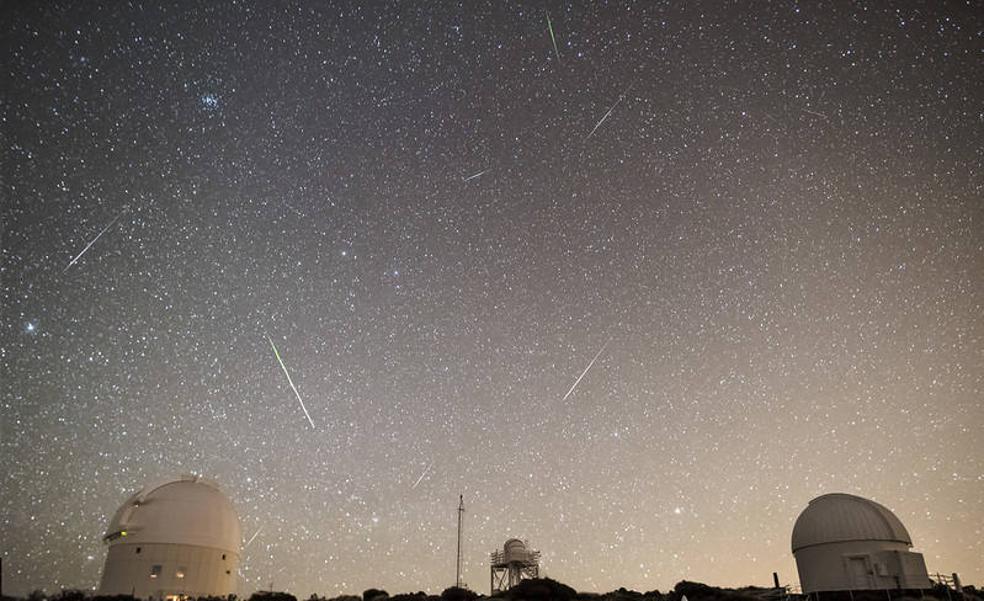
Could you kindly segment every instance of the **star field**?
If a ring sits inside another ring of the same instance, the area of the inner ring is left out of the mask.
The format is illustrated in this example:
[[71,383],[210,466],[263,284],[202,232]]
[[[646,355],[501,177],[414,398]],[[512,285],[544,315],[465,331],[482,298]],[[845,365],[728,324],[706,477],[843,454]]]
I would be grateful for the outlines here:
[[966,583],[984,584],[984,324],[983,13],[977,3],[621,2],[603,3],[27,2],[3,6],[2,217],[2,489],[0,499],[5,594],[97,585],[106,551],[100,539],[109,518],[130,493],[149,481],[190,471],[218,480],[239,510],[244,538],[241,593],[265,588],[332,595],[370,588],[438,591],[453,583],[457,499],[465,499],[464,580],[487,593],[488,553],[516,535],[543,552],[542,572],[580,590],[666,589],[683,578],[723,586],[797,581],[788,539],[797,514],[818,494],[846,491],[876,500],[899,515],[932,572],[958,572]]

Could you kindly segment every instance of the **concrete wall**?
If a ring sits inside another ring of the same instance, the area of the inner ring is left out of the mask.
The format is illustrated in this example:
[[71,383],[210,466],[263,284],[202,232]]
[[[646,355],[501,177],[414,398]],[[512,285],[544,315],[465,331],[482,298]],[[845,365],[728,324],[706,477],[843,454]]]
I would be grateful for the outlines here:
[[902,577],[901,582],[902,588],[915,589],[931,588],[932,584],[928,577],[928,573],[923,555],[919,553],[909,552],[899,554],[896,559],[899,564]]
[[850,541],[815,545],[801,549],[794,553],[800,578],[800,583],[804,593],[844,590],[911,589],[930,588],[931,584],[921,555],[909,551],[905,543],[878,541]]
[[[239,555],[230,551],[206,547],[171,544],[117,543],[110,546],[98,593],[108,595],[133,593],[136,597],[160,599],[170,595],[207,596],[224,596],[236,592]],[[154,577],[154,566],[160,566],[158,574]],[[183,568],[184,578],[179,577],[178,572]]]

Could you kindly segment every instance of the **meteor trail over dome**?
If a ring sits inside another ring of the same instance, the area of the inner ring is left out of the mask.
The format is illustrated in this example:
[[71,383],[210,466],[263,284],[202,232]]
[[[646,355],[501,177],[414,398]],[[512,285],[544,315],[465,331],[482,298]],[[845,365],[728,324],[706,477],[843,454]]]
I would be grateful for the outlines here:
[[268,337],[268,339],[278,362],[283,371],[286,378],[307,420],[313,429],[317,429],[295,385],[285,364],[282,359],[278,350],[272,338]]

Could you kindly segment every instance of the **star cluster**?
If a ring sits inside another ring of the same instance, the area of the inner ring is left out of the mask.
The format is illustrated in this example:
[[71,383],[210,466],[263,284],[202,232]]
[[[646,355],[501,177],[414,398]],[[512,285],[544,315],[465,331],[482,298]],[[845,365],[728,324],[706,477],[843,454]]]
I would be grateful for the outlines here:
[[105,550],[99,537],[120,502],[147,481],[192,471],[218,480],[239,508],[244,537],[242,593],[270,586],[298,594],[441,589],[453,582],[457,499],[465,495],[464,580],[484,592],[489,552],[516,535],[542,551],[544,573],[582,590],[667,588],[683,578],[724,585],[796,582],[789,538],[795,517],[815,495],[842,490],[875,499],[898,513],[933,572],[960,572],[965,582],[984,582],[984,395],[984,234],[982,13],[976,2],[576,2],[138,2],[19,2],[3,10],[2,448],[1,526],[5,593],[97,585]]

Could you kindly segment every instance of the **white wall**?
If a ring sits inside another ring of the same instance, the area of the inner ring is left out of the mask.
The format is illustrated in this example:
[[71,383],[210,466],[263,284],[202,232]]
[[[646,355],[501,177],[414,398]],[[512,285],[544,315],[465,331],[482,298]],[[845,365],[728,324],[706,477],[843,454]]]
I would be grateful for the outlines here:
[[[179,594],[195,597],[208,595],[225,596],[235,592],[239,558],[237,554],[230,551],[200,546],[169,544],[118,543],[110,545],[99,591],[104,595],[123,594],[132,594],[140,598],[160,598],[170,595]],[[150,576],[155,565],[161,566],[160,573],[155,579]],[[184,578],[177,578],[178,568],[184,568]]]
[[[922,555],[909,552],[907,545],[897,542],[871,541],[851,541],[816,545],[804,548],[794,553],[796,560],[802,589],[804,593],[823,591],[892,589],[901,588],[910,589],[931,588]],[[885,567],[880,571],[879,564]]]

